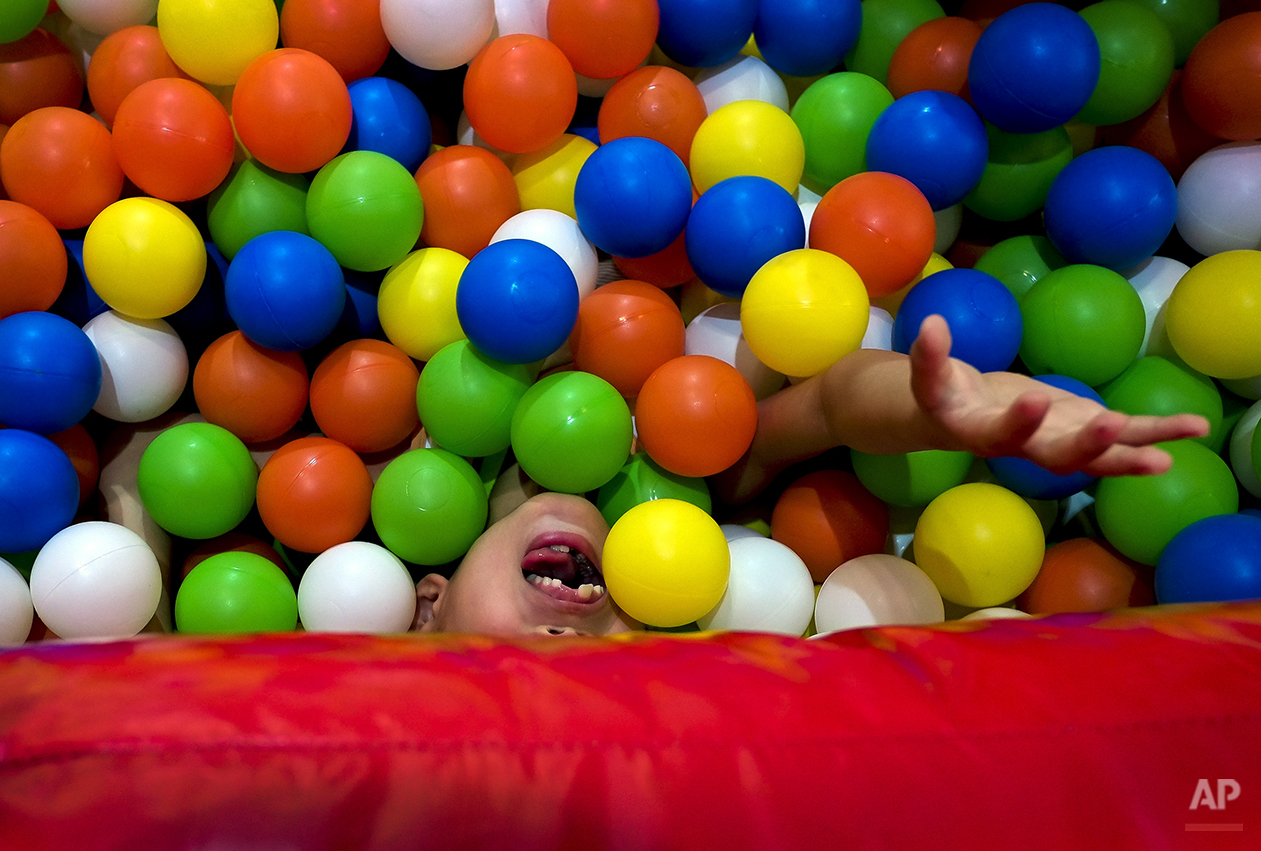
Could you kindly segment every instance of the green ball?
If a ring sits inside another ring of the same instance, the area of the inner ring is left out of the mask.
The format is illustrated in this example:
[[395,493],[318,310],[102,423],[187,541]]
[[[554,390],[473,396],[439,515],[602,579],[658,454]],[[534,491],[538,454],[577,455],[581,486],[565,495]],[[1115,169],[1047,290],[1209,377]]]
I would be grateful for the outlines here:
[[864,487],[881,500],[891,505],[911,507],[925,506],[939,495],[965,481],[974,461],[974,456],[969,452],[940,450],[923,450],[893,455],[873,455],[851,450],[851,457],[854,473]]
[[697,506],[707,513],[712,513],[712,499],[705,479],[682,476],[664,469],[644,453],[640,452],[632,456],[623,468],[599,490],[595,502],[607,523],[611,526],[627,511],[638,504],[652,500],[667,498],[685,501]]
[[1006,132],[986,123],[989,150],[986,165],[980,180],[962,203],[974,213],[994,221],[1016,221],[1033,213],[1043,206],[1048,191],[1056,176],[1073,158],[1072,141],[1063,125],[1040,133],[1024,134]]
[[33,32],[39,25],[48,9],[48,0],[5,0],[0,5],[0,44],[18,41]]
[[317,172],[307,196],[306,213],[311,235],[328,249],[343,267],[358,271],[376,271],[389,268],[415,249],[423,221],[423,202],[413,175],[395,159],[384,154],[366,150],[346,153],[334,158]]
[[1174,47],[1174,63],[1180,67],[1185,63],[1192,50],[1202,37],[1220,21],[1219,0],[1129,0],[1153,10],[1172,36]]
[[807,87],[792,108],[791,115],[801,134],[805,150],[803,179],[821,194],[841,180],[866,170],[865,151],[867,139],[873,125],[882,112],[894,101],[894,97],[882,83],[867,75],[853,72],[838,72],[820,78]]
[[185,633],[246,633],[291,631],[296,628],[298,615],[297,598],[293,585],[284,572],[268,559],[256,553],[240,551],[227,551],[208,557],[193,568],[180,584],[175,599],[174,614],[177,631]]
[[1134,361],[1116,378],[1099,390],[1107,407],[1132,415],[1166,416],[1181,413],[1194,413],[1205,417],[1210,425],[1210,434],[1195,440],[1211,448],[1221,438],[1224,410],[1222,395],[1214,381],[1209,377],[1159,356],[1145,356]]
[[595,375],[579,371],[554,373],[540,380],[525,393],[514,413],[511,428],[511,445],[522,471],[547,490],[576,494],[598,489],[608,482],[621,470],[629,455],[632,436],[631,414],[625,400],[611,384]]
[[511,441],[511,423],[514,409],[534,379],[529,365],[505,364],[491,359],[462,339],[445,346],[432,356],[421,371],[416,393],[419,416],[428,433],[439,446],[464,457],[484,457],[509,448]]
[[1067,265],[1067,261],[1055,248],[1047,237],[1039,235],[1019,235],[1002,240],[986,251],[974,265],[975,269],[992,275],[999,280],[1020,300],[1034,283],[1049,272]]
[[863,0],[861,29],[856,43],[845,59],[845,67],[851,71],[869,75],[882,84],[886,83],[889,64],[898,45],[914,29],[925,22],[946,16],[942,6],[935,0]]
[[371,518],[383,545],[401,559],[420,565],[439,565],[452,561],[465,553],[485,528],[488,512],[487,492],[475,469],[461,457],[443,449],[421,448],[403,453],[387,465],[378,478],[371,495]]
[[1076,264],[1053,270],[1034,283],[1021,300],[1024,328],[1020,357],[1032,374],[1056,374],[1078,379],[1094,388],[1118,376],[1137,357],[1146,332],[1145,311],[1136,290],[1117,272],[1096,265]]
[[211,192],[207,200],[207,217],[210,236],[223,256],[230,261],[248,241],[264,233],[280,230],[308,234],[306,204],[309,182],[303,175],[278,172],[249,159],[234,168],[227,179]]
[[1080,15],[1092,29],[1099,44],[1101,56],[1101,71],[1094,92],[1075,119],[1091,125],[1111,125],[1135,118],[1156,103],[1167,86],[1174,69],[1174,40],[1169,30],[1155,11],[1131,0],[1104,0],[1081,9]]
[[171,534],[192,539],[209,539],[229,532],[244,520],[254,505],[259,471],[249,451],[241,440],[224,428],[208,423],[184,423],[165,430],[154,439],[142,454],[138,469],[138,490],[143,506],[158,525]]
[[1163,549],[1176,534],[1191,523],[1206,517],[1238,512],[1239,494],[1234,475],[1226,461],[1202,444],[1189,440],[1180,440],[1159,445],[1173,456],[1173,467],[1163,474],[1147,476],[1126,476],[1100,479],[1096,489],[1094,509],[1100,530],[1106,539],[1123,554],[1144,564],[1155,565]]

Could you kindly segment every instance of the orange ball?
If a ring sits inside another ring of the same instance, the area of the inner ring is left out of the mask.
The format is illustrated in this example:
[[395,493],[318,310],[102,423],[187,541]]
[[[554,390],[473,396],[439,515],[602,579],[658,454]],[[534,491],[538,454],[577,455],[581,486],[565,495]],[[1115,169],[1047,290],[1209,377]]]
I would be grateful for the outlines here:
[[1195,122],[1208,133],[1232,141],[1261,139],[1261,64],[1261,11],[1249,11],[1223,20],[1207,32],[1195,45],[1185,63],[1182,88],[1188,110]]
[[360,453],[374,453],[393,448],[409,436],[419,423],[416,396],[419,372],[414,361],[399,348],[381,340],[359,339],[342,344],[323,359],[312,374],[310,397],[311,411],[319,428],[328,437],[341,442]]
[[85,228],[105,208],[120,198],[125,178],[114,152],[111,134],[100,121],[79,110],[56,106],[34,110],[16,121],[0,144],[0,177],[10,198],[40,211],[58,230]]
[[707,109],[700,91],[690,78],[673,68],[661,66],[647,66],[633,71],[614,83],[602,100],[597,119],[599,136],[602,141],[631,136],[651,138],[667,146],[687,165],[689,161],[692,142],[697,130],[707,115]]
[[161,78],[142,83],[126,96],[118,108],[112,131],[116,156],[126,176],[148,195],[171,202],[189,201],[207,195],[226,178],[233,164],[235,141],[232,124],[226,109],[218,99],[200,83],[178,78]]
[[679,308],[660,288],[642,281],[622,280],[611,282],[597,289],[580,303],[577,320],[569,338],[570,348],[576,367],[605,379],[625,397],[637,396],[650,375],[666,362],[685,355],[685,327]]
[[333,65],[316,53],[297,48],[280,48],[263,54],[252,61],[241,74],[233,90],[232,113],[237,133],[246,150],[263,165],[284,173],[304,173],[317,170],[339,154],[349,137],[353,116],[352,103],[346,83]]
[[521,211],[517,185],[509,168],[497,157],[486,149],[471,145],[454,145],[435,152],[425,159],[416,172],[415,179],[422,198],[424,214],[420,238],[427,246],[451,249],[470,259],[488,245],[496,230],[509,218]]
[[795,551],[806,564],[816,584],[822,583],[833,570],[844,562],[859,556],[884,552],[890,526],[888,506],[868,491],[854,474],[842,470],[826,469],[806,474],[789,485],[779,497],[772,511],[771,537]]
[[1224,144],[1225,140],[1212,135],[1195,123],[1188,111],[1182,91],[1182,69],[1175,69],[1167,87],[1155,104],[1140,115],[1123,123],[1100,127],[1101,145],[1125,145],[1137,148],[1153,156],[1164,165],[1174,180],[1178,180],[1195,159],[1217,145]]
[[194,398],[201,413],[210,423],[223,427],[248,444],[265,442],[282,436],[295,426],[305,411],[308,399],[308,371],[299,353],[269,350],[252,342],[240,330],[227,333],[210,344],[198,360],[193,375]]
[[280,35],[283,46],[308,50],[321,56],[333,66],[347,83],[375,74],[385,62],[391,47],[381,22],[379,0],[287,0],[280,11]]
[[684,230],[667,248],[653,254],[638,258],[613,257],[614,263],[617,268],[626,278],[643,281],[664,289],[679,286],[695,279],[697,275],[691,265],[687,255]]
[[1017,607],[1032,614],[1076,612],[1096,612],[1131,606],[1145,606],[1155,603],[1151,568],[1126,557],[1105,541],[1091,538],[1074,538],[1057,543],[1047,548],[1041,568],[1031,584],[1018,598]]
[[630,73],[646,59],[655,44],[659,22],[659,8],[656,0],[551,0],[547,5],[547,38],[558,46],[568,59],[576,73],[595,79],[614,79]]
[[837,255],[850,264],[859,275],[871,297],[883,296],[901,289],[920,273],[933,253],[936,231],[936,221],[930,204],[920,190],[903,177],[883,172],[862,172],[842,180],[831,188],[817,204],[809,229],[809,246]]
[[23,116],[39,108],[55,106],[78,109],[83,98],[84,81],[73,56],[65,44],[44,29],[37,28],[20,40],[0,45],[0,124],[11,125]]
[[643,384],[636,401],[634,414],[640,444],[652,459],[669,471],[688,477],[702,477],[719,473],[738,461],[751,445],[757,424],[757,402],[748,382],[736,368],[719,359],[703,355],[685,355],[668,361],[653,372]]
[[45,216],[29,206],[8,200],[0,200],[0,318],[19,312],[48,310],[55,302],[66,282],[68,270],[67,250],[58,232]]
[[192,79],[177,66],[166,51],[156,26],[138,25],[118,30],[105,37],[94,52],[87,71],[87,91],[93,107],[107,125],[113,125],[119,105],[127,95],[138,86],[151,80],[165,78]]
[[972,52],[983,30],[980,24],[963,17],[947,16],[930,20],[916,27],[900,41],[894,51],[888,68],[887,87],[896,99],[912,92],[931,89],[949,92],[970,101],[967,81],[969,64]]
[[283,546],[305,553],[319,553],[331,547],[354,539],[369,520],[373,484],[363,460],[350,448],[332,439],[316,436],[296,439],[279,448],[262,467],[258,476],[257,507],[263,524]]
[[100,457],[98,449],[91,435],[80,422],[63,431],[48,435],[48,439],[64,451],[71,462],[75,470],[79,485],[79,505],[83,506],[96,490],[100,475]]
[[526,153],[544,148],[563,134],[573,118],[577,104],[577,83],[572,66],[561,49],[548,40],[530,34],[521,33],[495,38],[477,54],[469,65],[463,88],[465,110],[472,128],[490,145],[511,153]]

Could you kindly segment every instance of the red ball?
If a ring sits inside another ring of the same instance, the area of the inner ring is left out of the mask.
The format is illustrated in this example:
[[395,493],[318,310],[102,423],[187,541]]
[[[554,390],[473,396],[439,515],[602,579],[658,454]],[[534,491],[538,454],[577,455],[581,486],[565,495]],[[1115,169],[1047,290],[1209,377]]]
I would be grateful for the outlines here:
[[1211,135],[1233,141],[1261,139],[1261,37],[1261,11],[1252,11],[1222,20],[1196,43],[1185,63],[1182,87],[1188,111],[1197,124]]
[[1032,614],[1104,611],[1123,607],[1152,605],[1155,601],[1152,569],[1123,555],[1105,541],[1089,538],[1076,538],[1057,543],[1047,548],[1041,568],[1031,584],[1017,599],[1017,607]]
[[286,0],[280,14],[280,35],[283,46],[308,50],[321,56],[333,66],[347,83],[375,74],[385,62],[391,48],[380,19],[379,0]]
[[643,384],[636,401],[634,415],[640,444],[652,459],[669,471],[688,477],[702,477],[717,474],[737,462],[751,445],[757,425],[757,401],[745,377],[732,366],[719,359],[702,355],[685,355],[668,361],[653,372]]
[[602,141],[631,136],[651,138],[667,146],[688,166],[693,138],[707,115],[707,109],[700,91],[690,78],[675,69],[662,66],[647,66],[630,72],[612,86],[602,100],[598,114],[598,133]]
[[439,150],[425,159],[416,172],[415,179],[422,197],[424,216],[420,238],[427,246],[447,248],[469,258],[488,245],[496,230],[509,218],[521,211],[517,185],[507,165],[487,149],[471,145],[454,145]]
[[177,66],[166,51],[156,26],[138,25],[118,30],[105,37],[94,52],[87,71],[87,91],[93,107],[107,125],[113,124],[119,106],[125,97],[138,86],[151,80],[165,78],[192,79]]
[[194,397],[200,411],[207,421],[225,428],[246,443],[261,443],[279,438],[295,426],[307,408],[309,382],[306,367],[299,353],[274,351],[255,344],[238,330],[227,333],[209,345],[198,360],[193,376]]
[[685,355],[685,327],[679,308],[660,288],[641,281],[624,280],[611,282],[597,289],[580,303],[577,321],[568,341],[576,367],[605,379],[625,397],[637,396],[649,376],[666,362]]
[[802,558],[816,583],[822,583],[839,564],[859,556],[884,552],[889,532],[889,510],[887,505],[869,492],[851,472],[827,469],[806,474],[787,487],[776,502],[771,519],[772,538],[788,546]]
[[68,254],[59,233],[46,217],[29,206],[8,200],[0,200],[0,319],[17,312],[46,310],[52,306],[63,289],[68,274]]
[[296,439],[279,448],[262,467],[258,477],[257,504],[260,517],[267,529],[285,546],[301,552],[319,553],[333,546],[354,539],[365,526],[370,516],[372,481],[363,460],[349,447],[326,437],[315,436]]
[[666,248],[648,256],[637,258],[613,257],[614,264],[626,278],[643,281],[662,288],[681,286],[697,277],[687,255],[685,237],[686,229]]
[[241,532],[233,531],[201,543],[190,553],[181,566],[181,578],[186,577],[195,566],[211,556],[226,552],[247,552],[262,556],[287,573],[290,569],[272,544],[254,536]]
[[48,439],[64,451],[71,462],[75,470],[79,485],[79,505],[83,506],[96,490],[100,475],[100,454],[92,437],[82,423],[78,423],[63,431],[48,435]]
[[360,339],[343,344],[325,357],[314,371],[311,382],[310,400],[311,410],[318,426],[327,437],[340,441],[359,453],[376,453],[393,448],[410,436],[420,421],[415,397],[420,371],[407,353],[389,343],[374,339]]
[[23,116],[39,108],[55,106],[77,109],[83,100],[84,80],[71,52],[60,40],[45,30],[37,28],[19,41],[0,45],[0,124],[11,125]]
[[963,17],[948,16],[930,20],[914,28],[895,48],[888,68],[887,87],[896,99],[912,92],[931,89],[949,92],[970,101],[967,81],[969,64],[972,52],[983,30],[980,24]]
[[1154,105],[1138,116],[1123,123],[1099,127],[1102,145],[1126,145],[1140,149],[1153,156],[1165,166],[1174,180],[1178,180],[1194,160],[1211,148],[1224,144],[1225,140],[1212,135],[1199,126],[1191,117],[1186,105],[1182,90],[1182,70],[1174,71],[1168,86]]
[[477,54],[469,65],[463,88],[465,110],[472,128],[490,145],[511,153],[525,153],[540,150],[561,137],[573,118],[577,105],[577,83],[572,66],[561,49],[548,40],[530,34],[520,33],[494,39]]
[[551,0],[547,5],[547,37],[562,50],[576,73],[595,79],[613,79],[629,74],[647,58],[656,41],[659,22],[659,10],[656,0]]

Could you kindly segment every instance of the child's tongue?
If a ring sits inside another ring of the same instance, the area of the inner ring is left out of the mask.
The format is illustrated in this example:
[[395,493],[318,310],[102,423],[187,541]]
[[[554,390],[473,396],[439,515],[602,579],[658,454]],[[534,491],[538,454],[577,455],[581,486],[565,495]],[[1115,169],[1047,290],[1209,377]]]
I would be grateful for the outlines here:
[[597,574],[590,580],[580,582],[578,563],[570,552],[549,547],[540,547],[527,553],[522,562],[523,575],[540,591],[557,600],[576,603],[594,603],[606,593]]
[[527,573],[534,573],[541,576],[558,578],[563,582],[569,582],[574,578],[576,570],[575,564],[569,552],[556,550],[551,547],[540,547],[527,553],[522,562],[523,570]]

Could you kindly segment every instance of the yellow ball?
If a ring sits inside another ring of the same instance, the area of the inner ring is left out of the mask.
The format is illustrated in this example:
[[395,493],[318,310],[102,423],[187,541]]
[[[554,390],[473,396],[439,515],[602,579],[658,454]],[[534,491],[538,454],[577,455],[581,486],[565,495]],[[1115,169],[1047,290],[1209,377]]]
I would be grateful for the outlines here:
[[596,145],[586,138],[565,133],[557,141],[539,151],[520,155],[512,168],[519,195],[522,210],[541,209],[555,210],[576,218],[574,199],[574,188],[579,171],[588,158],[596,149]]
[[719,604],[726,589],[730,571],[730,554],[724,534],[719,526],[706,512],[689,502],[673,499],[656,499],[636,505],[622,515],[612,527],[603,550],[602,569],[607,589],[614,602],[631,617],[647,625],[659,627],[677,627],[696,621]]
[[276,48],[279,34],[279,17],[275,0],[159,0],[156,21],[162,43],[172,60],[191,77],[211,85],[233,85],[249,63],[260,55]]
[[701,193],[721,181],[734,176],[751,175],[766,177],[794,194],[801,181],[805,159],[805,147],[798,127],[787,113],[772,104],[756,100],[741,100],[722,106],[704,119],[694,136],[690,153],[690,168],[694,186]]
[[131,197],[114,202],[98,214],[87,229],[83,244],[83,258],[85,274],[94,291],[112,309],[138,319],[159,319],[173,314],[193,300],[204,281],[207,262],[206,244],[196,226],[184,212],[168,202],[148,197]]
[[1261,250],[1244,249],[1224,252],[1210,256],[1197,263],[1179,279],[1166,305],[1165,326],[1168,337],[1176,353],[1193,369],[1215,378],[1224,379],[1245,378],[1261,374]]
[[929,503],[917,522],[912,543],[915,563],[932,579],[944,599],[963,606],[981,608],[1003,604],[1015,598],[1029,586],[1040,569],[1045,551],[1045,537],[1042,524],[1031,506],[1020,496],[996,484],[975,482],[959,485],[946,491]]
[[868,294],[859,275],[848,263],[830,252],[806,248],[783,253],[764,264],[753,276],[743,295],[740,314],[742,330],[752,352],[772,370],[797,378],[815,375],[861,345],[870,314]]
[[428,247],[412,252],[387,272],[378,290],[378,314],[384,333],[390,342],[416,360],[427,361],[445,345],[465,338],[456,312],[456,288],[469,259],[452,250],[438,247]]

